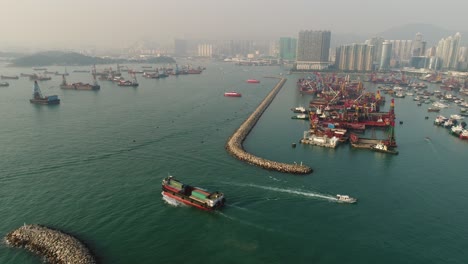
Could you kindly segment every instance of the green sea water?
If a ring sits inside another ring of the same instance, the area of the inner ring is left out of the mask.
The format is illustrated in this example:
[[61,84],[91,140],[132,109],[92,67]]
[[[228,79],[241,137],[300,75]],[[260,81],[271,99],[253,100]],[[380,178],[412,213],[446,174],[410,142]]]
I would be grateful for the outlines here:
[[[214,62],[199,62],[208,68],[201,75],[172,76],[159,80],[139,78],[140,87],[122,87],[101,80],[101,91],[72,91],[59,89],[60,76],[39,84],[45,95],[57,94],[62,101],[58,106],[31,105],[32,82],[23,76],[18,80],[8,80],[10,87],[0,87],[0,230],[2,236],[24,224],[38,223],[63,230],[86,242],[102,263],[122,264],[127,263],[468,263],[468,231],[468,143],[448,134],[448,130],[431,124],[438,113],[427,113],[427,104],[420,107],[410,98],[396,99],[398,156],[353,149],[346,145],[331,149],[299,144],[293,148],[309,125],[306,121],[292,120],[290,108],[301,105],[306,106],[311,97],[297,93],[296,80],[307,75],[299,74],[285,75],[288,81],[261,118],[244,143],[246,150],[261,157],[284,162],[302,162],[314,168],[314,174],[300,176],[268,171],[236,160],[225,151],[224,146],[228,138],[248,116],[275,85],[277,80],[264,77],[288,71],[277,67],[246,67]],[[185,183],[224,192],[227,198],[227,206],[219,212],[208,213],[189,207],[172,205],[162,198],[160,181],[170,173]],[[20,249],[8,248],[3,243],[0,247],[0,263],[22,264],[41,263],[40,258]],[[331,198],[338,193],[359,198],[357,205],[339,204]],[[68,82],[92,82],[90,73],[71,73]],[[31,73],[32,69],[1,67],[1,75]],[[241,98],[223,97],[228,90],[243,93]],[[454,105],[440,113],[446,116],[459,112]],[[246,84],[245,79],[259,79],[261,84]],[[50,67],[49,71],[64,71],[59,67]],[[371,84],[365,83],[366,89],[375,90]],[[376,131],[377,136],[383,136],[384,131]]]

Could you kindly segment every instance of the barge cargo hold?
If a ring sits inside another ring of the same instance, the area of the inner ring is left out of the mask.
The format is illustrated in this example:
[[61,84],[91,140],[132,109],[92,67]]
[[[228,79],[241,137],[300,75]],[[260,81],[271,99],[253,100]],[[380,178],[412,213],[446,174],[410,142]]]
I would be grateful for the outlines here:
[[173,177],[169,176],[162,180],[162,194],[167,196],[187,205],[195,207],[199,209],[210,211],[223,207],[225,202],[224,194],[218,191],[214,192],[208,192],[200,188],[184,184]]

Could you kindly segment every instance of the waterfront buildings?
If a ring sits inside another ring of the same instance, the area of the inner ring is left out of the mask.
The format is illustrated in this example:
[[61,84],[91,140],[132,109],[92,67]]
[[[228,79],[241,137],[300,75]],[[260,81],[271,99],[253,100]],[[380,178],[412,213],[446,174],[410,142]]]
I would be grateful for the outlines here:
[[458,66],[458,70],[464,71],[468,70],[468,47],[461,47],[459,53],[459,59]]
[[418,32],[415,37],[415,40],[413,41],[412,52],[412,56],[424,56],[425,54],[426,47],[426,43],[427,42],[423,41],[423,35],[419,32]]
[[379,66],[379,70],[384,70],[382,71],[389,70],[390,66],[390,62],[392,55],[392,43],[389,41],[385,41],[383,44],[382,49],[382,53]]
[[369,45],[370,46],[374,46],[374,50],[373,57],[372,59],[374,64],[378,65],[380,62],[381,57],[382,53],[382,48],[384,40],[385,42],[384,38],[380,37],[374,37],[366,41],[365,44]]
[[413,48],[412,44],[412,40],[389,40],[389,41],[392,45],[392,58],[396,61],[401,63],[402,62],[408,62],[410,59],[412,55],[412,48]]
[[304,30],[299,32],[299,35],[297,44],[296,63],[295,68],[298,70],[323,70],[329,68],[329,54],[331,35],[331,31],[322,31]]
[[296,54],[297,40],[296,38],[282,37],[281,39],[280,37],[279,48],[279,57],[281,60],[285,60],[292,61],[296,60]]
[[212,57],[213,55],[213,45],[211,44],[198,44],[198,56],[203,57]]
[[335,67],[340,70],[347,71],[373,71],[373,65],[374,47],[366,44],[352,44],[350,45],[343,45],[337,48],[336,51]]
[[458,31],[454,36],[450,36],[446,38],[441,39],[438,44],[436,51],[436,55],[441,61],[442,66],[440,67],[443,69],[456,69],[458,65],[458,59],[461,39],[461,35]]

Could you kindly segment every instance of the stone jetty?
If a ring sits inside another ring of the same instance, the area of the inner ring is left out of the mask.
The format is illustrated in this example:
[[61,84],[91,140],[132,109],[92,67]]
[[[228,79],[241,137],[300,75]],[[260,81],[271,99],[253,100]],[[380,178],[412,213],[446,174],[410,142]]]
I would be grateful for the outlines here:
[[96,261],[89,251],[80,241],[73,237],[58,230],[51,229],[40,225],[25,225],[7,234],[5,240],[7,245],[17,247],[23,247],[34,253],[43,257],[51,264],[96,264]]
[[280,79],[278,83],[259,105],[257,108],[241,125],[228,140],[225,147],[228,152],[239,160],[267,169],[286,173],[299,174],[308,174],[313,172],[312,168],[301,164],[288,164],[269,160],[247,153],[243,148],[242,144],[245,139],[269,105],[283,86],[287,79],[285,78],[277,78]]

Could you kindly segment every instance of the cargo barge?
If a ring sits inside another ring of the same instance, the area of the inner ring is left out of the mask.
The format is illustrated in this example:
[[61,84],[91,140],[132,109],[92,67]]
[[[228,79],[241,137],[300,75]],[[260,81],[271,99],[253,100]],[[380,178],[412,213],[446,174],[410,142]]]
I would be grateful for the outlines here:
[[174,199],[187,205],[195,207],[202,210],[211,211],[223,207],[225,202],[224,194],[218,191],[214,192],[208,192],[200,188],[184,184],[176,179],[172,176],[169,176],[162,180],[162,194]]

